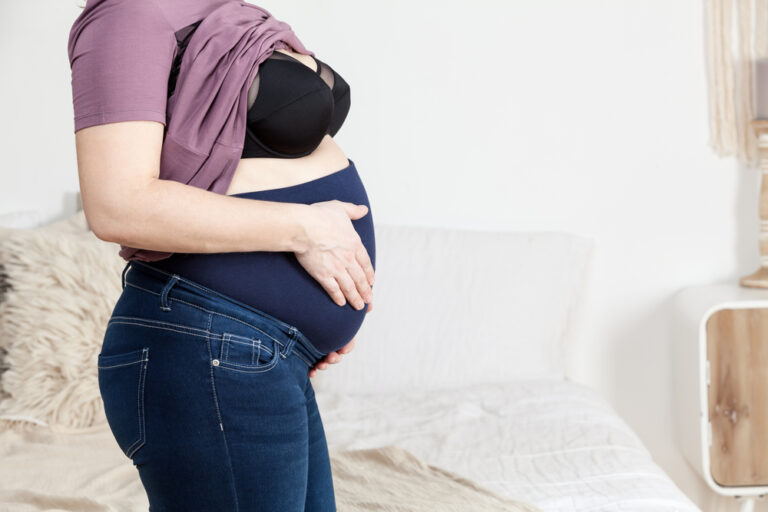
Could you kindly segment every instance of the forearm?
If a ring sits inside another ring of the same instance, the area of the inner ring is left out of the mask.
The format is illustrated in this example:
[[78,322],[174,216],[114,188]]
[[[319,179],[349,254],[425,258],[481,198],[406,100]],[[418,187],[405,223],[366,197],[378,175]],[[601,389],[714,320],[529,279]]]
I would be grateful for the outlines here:
[[259,251],[295,251],[304,248],[304,218],[308,206],[300,204],[263,201],[223,195],[173,181],[155,179],[126,197],[114,198],[99,209],[98,231],[92,226],[99,238],[131,247],[167,252],[204,253]]

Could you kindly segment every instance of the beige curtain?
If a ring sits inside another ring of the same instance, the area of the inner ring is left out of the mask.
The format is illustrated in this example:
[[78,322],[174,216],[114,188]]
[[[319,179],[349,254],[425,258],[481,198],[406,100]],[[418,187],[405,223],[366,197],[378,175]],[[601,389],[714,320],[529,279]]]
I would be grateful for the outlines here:
[[758,163],[757,140],[750,122],[755,118],[754,61],[768,56],[768,0],[705,0],[705,12],[707,24],[707,68],[710,138],[708,144],[720,157],[734,155],[743,165],[754,166]]

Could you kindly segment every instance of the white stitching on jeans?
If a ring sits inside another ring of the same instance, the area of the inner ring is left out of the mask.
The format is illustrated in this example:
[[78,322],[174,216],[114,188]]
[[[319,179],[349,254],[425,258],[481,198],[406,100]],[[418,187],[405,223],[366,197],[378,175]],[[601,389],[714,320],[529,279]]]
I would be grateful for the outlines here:
[[[234,362],[229,360],[229,352],[231,344],[236,342],[231,338],[234,336],[238,336],[231,333],[224,333],[222,339],[222,356],[220,359],[218,366],[223,368],[246,373],[259,373],[267,371],[275,367],[279,360],[279,349],[274,352],[270,351],[272,357],[269,362],[254,366]],[[244,371],[234,367],[241,367],[245,369]],[[246,345],[245,343],[237,342],[241,344]],[[226,346],[226,354],[224,352]]]
[[126,316],[122,315],[113,315],[110,319],[108,323],[117,320],[130,320],[140,322],[145,322],[150,324],[173,327],[192,331],[196,331],[200,333],[206,333],[209,331],[185,324],[180,324],[171,322],[167,322],[150,318]]
[[[207,313],[212,313],[241,323],[261,332],[272,339],[279,344],[282,349],[283,343],[254,325],[242,320],[220,312],[209,310],[196,304],[190,303],[182,299],[169,297],[169,302],[176,301],[189,305]],[[155,295],[160,295],[160,294],[131,283],[126,284]]]
[[[167,327],[160,326],[150,325],[143,323],[135,322],[131,322],[123,320],[116,320],[108,322],[111,324],[121,324],[136,325],[152,329],[156,329],[167,330],[189,335],[201,337],[206,337],[206,334],[199,334],[195,333]],[[214,332],[209,334],[211,334],[215,336]]]
[[[218,315],[237,321],[262,332],[259,328],[249,323],[219,312],[209,310],[198,305],[190,303],[181,299],[175,298],[170,298],[171,301],[178,301],[187,304],[211,315]],[[210,328],[210,320],[209,322],[209,330],[204,334],[197,334],[189,332],[184,332],[172,329],[161,327],[157,327],[150,325],[135,323],[137,325],[153,328],[165,329],[198,336],[220,336],[215,333],[209,332]],[[297,355],[311,368],[312,364],[299,353],[295,347],[291,352]],[[126,284],[155,295],[160,295],[152,291],[128,282]],[[264,333],[266,335],[277,343],[280,347],[280,352],[285,345],[274,337]],[[200,329],[194,327],[184,326],[180,326],[177,324],[171,324],[188,329],[195,329],[199,331]],[[122,321],[113,321],[111,319],[109,323],[131,323]],[[161,322],[156,320],[151,320],[155,322]],[[212,316],[208,317],[212,320]]]
[[[223,313],[210,310],[198,305],[186,301],[182,299],[169,297],[168,301],[177,301],[206,312],[216,314],[244,324],[263,333],[277,342],[282,352],[283,343],[254,325],[242,320]],[[160,295],[160,294],[131,283],[126,283],[126,284],[155,295]],[[312,347],[306,347],[320,358],[325,354]],[[297,332],[295,326],[291,326],[294,334]]]
[[[155,270],[171,278],[176,277],[176,281],[179,282],[179,281],[199,289],[204,293],[209,293],[208,289],[189,280],[182,278],[176,274],[171,274],[160,269],[152,268]],[[294,328],[296,328],[284,322],[280,321],[283,325]],[[216,293],[218,293],[214,291],[210,290]],[[169,301],[174,299],[169,299]],[[180,302],[185,302],[184,300]]]
[[[213,366],[212,363],[209,365],[212,390],[212,394],[215,405],[221,433],[223,437],[225,450],[231,477],[233,495],[234,497],[236,511],[239,510],[239,506],[234,474],[231,458],[229,454],[229,448],[218,403],[216,392]],[[209,361],[213,361],[213,357],[210,346],[210,339],[207,340],[206,346],[209,353]],[[212,321],[213,313],[209,313],[208,327],[209,331]]]
[[130,459],[136,451],[145,444],[146,439],[144,434],[145,418],[144,403],[143,405],[144,390],[148,357],[148,347],[144,347],[140,370],[139,385],[137,393],[137,408],[140,412],[139,423],[139,438],[130,446],[126,450],[126,454]]
[[102,365],[98,365],[98,368],[103,369],[117,368],[118,367],[132,365],[139,363],[143,361],[143,359],[141,360],[135,361],[127,363],[123,363],[114,365],[108,365],[106,366]]

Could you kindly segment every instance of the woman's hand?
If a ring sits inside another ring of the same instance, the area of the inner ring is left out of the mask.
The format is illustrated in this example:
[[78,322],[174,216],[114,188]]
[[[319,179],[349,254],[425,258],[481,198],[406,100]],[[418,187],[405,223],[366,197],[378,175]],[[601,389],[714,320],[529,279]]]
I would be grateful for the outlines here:
[[298,261],[306,270],[326,291],[337,305],[344,306],[347,300],[358,310],[362,310],[373,299],[371,287],[374,282],[374,270],[368,253],[351,221],[362,217],[368,213],[368,206],[335,200],[329,200],[308,205],[311,210],[304,223],[305,237],[303,249],[294,251]]
[[[315,366],[311,368],[308,374],[310,378],[314,377],[317,373],[318,369],[323,370],[327,369],[330,364],[334,364],[340,362],[343,355],[349,352],[354,348],[355,338],[352,338],[345,346],[338,350],[327,354],[320,360],[316,364]],[[372,303],[369,303],[366,313],[370,312],[372,309]]]

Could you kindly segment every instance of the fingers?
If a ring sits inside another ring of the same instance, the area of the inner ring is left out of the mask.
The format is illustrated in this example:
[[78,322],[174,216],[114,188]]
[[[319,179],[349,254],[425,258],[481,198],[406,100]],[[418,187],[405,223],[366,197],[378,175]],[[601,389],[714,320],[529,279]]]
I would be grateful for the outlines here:
[[[344,306],[349,298],[354,308],[360,310],[365,307],[365,303],[368,302],[368,311],[372,310],[372,303],[373,297],[372,290],[368,289],[368,294],[365,300],[361,297],[357,287],[357,282],[352,279],[348,273],[338,277],[317,278],[318,281],[334,302],[339,306]],[[362,282],[365,283],[364,277]]]
[[369,210],[367,206],[363,204],[357,204],[348,202],[344,202],[344,206],[350,218],[354,220],[358,219],[366,215]]
[[343,294],[356,310],[361,310],[365,307],[365,303],[372,304],[373,296],[371,287],[374,280],[374,273],[370,258],[364,245],[359,242],[359,247],[354,256],[355,259],[346,266],[346,274],[342,274],[335,277],[338,286]]
[[349,352],[354,348],[355,342],[355,338],[354,338],[343,347],[336,351],[338,352],[336,353],[345,354]]
[[337,305],[344,306],[348,300],[355,309],[360,310],[364,308],[366,303],[372,303],[373,295],[369,280],[366,274],[356,261],[345,268],[346,272],[343,272],[338,275],[317,280]]
[[349,353],[350,351],[354,349],[355,343],[355,338],[352,338],[347,344],[336,351],[327,354],[312,368],[310,370],[308,374],[310,378],[315,376],[318,370],[323,370],[328,368],[330,364],[334,364],[340,362],[343,354]]
[[367,277],[360,265],[356,261],[350,266],[346,268],[356,286],[357,291],[366,303],[370,303],[373,299],[372,291]]
[[374,274],[372,265],[365,246],[359,242],[359,247],[355,254],[354,261],[349,263],[346,267],[346,273],[335,277],[337,282],[344,295],[357,310],[361,310],[365,308],[365,303],[372,304],[373,296],[371,287],[374,280]]
[[[317,372],[319,370],[324,370],[328,368],[330,364],[335,364],[341,361],[343,356],[340,352],[349,345],[349,344],[338,351],[331,352],[325,355],[309,372],[309,377],[313,377]],[[348,352],[349,350],[345,351]]]
[[371,262],[370,257],[364,245],[360,244],[358,251],[356,253],[356,258],[358,263],[362,269],[368,281],[369,286],[373,285],[375,280],[375,276],[374,269]]
[[324,278],[316,278],[326,292],[337,305],[342,306],[346,305],[346,300],[344,294],[339,285],[339,284],[334,276],[329,276]]
[[335,276],[338,285],[351,304],[355,309],[360,310],[365,306],[365,304],[357,289],[355,283],[350,276],[348,272],[346,272],[339,275]]

